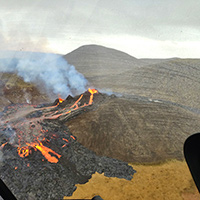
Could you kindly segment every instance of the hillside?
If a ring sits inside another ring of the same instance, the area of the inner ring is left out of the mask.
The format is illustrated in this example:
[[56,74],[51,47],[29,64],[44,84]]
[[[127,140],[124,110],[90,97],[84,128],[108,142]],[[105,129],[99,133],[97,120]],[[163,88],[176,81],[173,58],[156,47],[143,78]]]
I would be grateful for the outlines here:
[[67,61],[71,64],[74,65],[79,72],[82,73],[90,80],[90,78],[97,77],[97,78],[102,76],[109,75],[119,74],[126,71],[130,70],[130,69],[139,67],[141,65],[141,61],[123,52],[109,48],[103,47],[104,46],[92,45],[85,45],[73,51],[65,56],[64,56]]
[[183,155],[182,150],[185,139],[191,134],[200,130],[200,123],[199,125],[200,116],[192,114],[192,113],[182,108],[164,103],[143,101],[134,99],[116,98],[113,97],[102,104],[94,111],[83,114],[68,122],[67,125],[71,131],[78,139],[78,141],[86,147],[92,150],[98,154],[115,158],[128,162],[149,163],[162,162],[162,161],[175,158],[181,160],[183,159]]
[[66,55],[65,57],[69,63],[75,65],[77,70],[84,74],[94,87],[102,89],[109,89],[114,92],[122,94],[124,98],[117,98],[102,105],[94,112],[88,113],[80,116],[68,123],[69,128],[77,137],[80,143],[99,154],[113,157],[131,162],[156,162],[172,158],[183,159],[182,149],[184,141],[190,134],[200,131],[199,122],[200,106],[199,99],[200,83],[199,79],[200,75],[200,59],[182,59],[178,58],[166,59],[137,59],[125,53],[112,49],[95,45],[88,45],[81,47]]
[[78,71],[85,75],[85,76],[94,87],[102,89],[109,89],[114,92],[149,97],[147,98],[160,99],[176,103],[195,108],[200,108],[200,104],[198,99],[199,95],[198,94],[200,90],[200,83],[199,79],[200,75],[200,59],[181,59],[177,58],[169,59],[137,59],[125,53],[112,49],[95,45],[86,45],[88,46],[83,46],[66,55],[65,57],[69,63],[74,65]]
[[0,110],[1,110],[6,106],[10,104],[21,103],[32,103],[32,104],[48,102],[50,101],[48,95],[43,93],[33,84],[29,83],[25,83],[23,79],[17,76],[16,74],[12,73],[0,73],[1,80],[0,81]]

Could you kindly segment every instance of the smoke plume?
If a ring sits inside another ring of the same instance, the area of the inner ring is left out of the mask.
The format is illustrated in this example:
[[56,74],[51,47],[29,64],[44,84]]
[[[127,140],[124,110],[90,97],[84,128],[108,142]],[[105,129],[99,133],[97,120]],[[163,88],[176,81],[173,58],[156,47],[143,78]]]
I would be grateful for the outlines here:
[[68,64],[66,60],[62,56],[54,54],[34,53],[27,53],[25,54],[20,54],[14,58],[10,59],[4,58],[0,60],[0,72],[10,72],[15,73],[19,76],[23,78],[25,82],[36,83],[36,85],[42,87],[44,86],[47,92],[52,92],[57,95],[58,94],[65,98],[69,95],[75,95],[79,94],[83,92],[88,88],[86,88],[88,81],[84,77],[84,76],[77,71],[74,66]]

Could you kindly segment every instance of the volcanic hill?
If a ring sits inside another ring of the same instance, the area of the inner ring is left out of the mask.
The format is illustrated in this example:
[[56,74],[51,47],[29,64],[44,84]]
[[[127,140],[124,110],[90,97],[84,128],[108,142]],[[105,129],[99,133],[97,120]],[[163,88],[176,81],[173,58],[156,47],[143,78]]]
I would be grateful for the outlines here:
[[[200,88],[200,82],[198,81],[200,60],[196,59],[181,59],[177,58],[169,59],[138,59],[120,51],[96,45],[87,45],[81,47],[66,55],[65,57],[69,63],[74,65],[78,71],[85,75],[92,85],[103,90],[110,89],[118,96],[106,100],[94,111],[86,113],[71,120],[68,125],[73,133],[83,145],[94,151],[99,155],[105,155],[131,162],[152,162],[174,158],[183,159],[182,148],[183,142],[188,135],[199,131],[198,120],[199,122],[200,105],[198,99],[198,92]],[[41,103],[50,102],[49,98],[33,84],[25,83],[22,79],[14,74],[1,73],[1,94],[0,99],[2,108],[12,103]],[[105,142],[99,143],[99,138]]]
[[128,162],[149,163],[161,162],[165,160],[175,159],[183,160],[183,155],[182,150],[184,142],[189,135],[200,130],[200,123],[199,125],[200,116],[192,113],[180,107],[160,102],[151,102],[146,100],[128,99],[121,97],[112,97],[103,103],[94,111],[85,113],[67,122],[67,125],[71,132],[76,136],[78,141],[84,146],[100,155],[108,156]]
[[[73,112],[73,116],[61,115],[60,110],[49,110],[46,117],[51,116],[51,120],[47,119],[37,127],[43,133],[47,128],[51,132],[55,132],[66,139],[69,143],[57,165],[41,160],[45,158],[38,149],[44,148],[41,143],[37,144],[28,143],[33,152],[30,156],[23,158],[19,156],[16,150],[17,146],[5,144],[8,137],[1,137],[1,143],[5,155],[4,164],[0,166],[4,173],[1,178],[8,181],[15,193],[20,197],[27,195],[34,198],[36,194],[44,199],[71,195],[75,188],[74,184],[86,182],[95,171],[119,177],[123,177],[122,168],[128,173],[128,180],[134,172],[127,164],[117,159],[134,163],[153,163],[171,159],[183,160],[182,147],[186,137],[200,130],[200,106],[198,98],[200,89],[199,79],[200,75],[200,59],[138,59],[120,51],[96,45],[85,45],[64,56],[69,63],[74,65],[78,71],[84,75],[95,88],[103,90],[111,90],[113,95],[100,94],[92,108],[88,107],[86,112],[82,110]],[[26,122],[36,122],[35,117],[41,117],[42,111],[34,112],[29,115],[23,115],[30,109],[42,109],[49,106],[50,99],[34,84],[25,82],[15,74],[1,73],[0,92],[0,102],[2,111],[0,117],[11,116],[14,121],[18,119],[17,115],[12,116],[12,112],[20,111]],[[59,154],[65,144],[59,136],[52,139],[54,149]],[[11,136],[11,131],[8,127],[1,130]],[[34,128],[22,125],[19,130]],[[26,149],[22,149],[19,154],[26,155]],[[46,103],[34,108],[32,104]],[[73,97],[68,97],[67,102],[72,103]],[[33,175],[30,179],[31,170],[36,169]],[[45,193],[41,190],[40,185],[44,185]],[[21,178],[21,169],[24,173],[23,180]],[[59,101],[58,99],[52,106],[56,106]],[[62,111],[66,107],[59,106]],[[35,175],[37,181],[33,184]],[[62,119],[60,123],[56,118]],[[69,120],[64,124],[64,119]],[[14,180],[9,180],[10,175]],[[51,171],[56,172],[52,176]],[[51,156],[57,157],[55,153]],[[26,182],[26,186],[21,185]],[[69,105],[64,103],[63,106]],[[55,119],[53,124],[52,119]],[[108,158],[103,156],[113,157]]]
[[115,94],[123,96],[115,98],[106,102],[93,112],[86,113],[67,123],[69,128],[77,137],[80,142],[100,155],[105,155],[117,158],[131,162],[156,162],[174,158],[179,159],[183,159],[182,149],[184,141],[189,135],[200,130],[199,120],[200,118],[200,107],[199,98],[200,84],[199,80],[200,74],[200,59],[181,59],[177,58],[169,59],[137,59],[120,51],[96,45],[87,45],[81,47],[66,55],[65,57],[70,64],[74,64],[77,70],[84,74],[93,86],[103,90],[109,89]]
[[78,71],[82,73],[91,83],[95,88],[104,89],[109,89],[114,92],[133,95],[144,96],[153,99],[160,99],[177,103],[195,108],[200,108],[199,98],[200,84],[199,78],[200,76],[200,59],[181,59],[177,58],[169,59],[138,59],[120,51],[96,45],[87,45],[79,48],[64,56],[69,63],[74,65]]

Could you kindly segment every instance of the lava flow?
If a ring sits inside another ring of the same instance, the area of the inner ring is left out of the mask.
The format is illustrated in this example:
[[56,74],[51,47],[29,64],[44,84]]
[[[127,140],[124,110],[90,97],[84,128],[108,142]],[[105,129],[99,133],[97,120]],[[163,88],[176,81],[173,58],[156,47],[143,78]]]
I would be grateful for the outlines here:
[[[0,122],[1,123],[0,132],[1,144],[0,149],[2,149],[9,145],[16,147],[18,155],[23,158],[28,156],[34,151],[39,150],[46,160],[52,163],[57,163],[62,153],[58,153],[50,147],[52,141],[59,137],[59,133],[55,134],[56,130],[54,131],[48,129],[45,124],[48,120],[52,120],[56,123],[63,122],[77,115],[86,110],[86,108],[93,104],[94,93],[95,94],[99,93],[97,90],[88,88],[88,91],[78,97],[74,98],[70,96],[65,100],[60,97],[58,99],[53,105],[49,106],[45,106],[25,104],[18,104],[9,106],[5,108]],[[70,136],[66,134],[66,138],[61,138],[62,143],[61,148],[65,148],[69,142],[76,140],[74,136],[70,135]],[[76,102],[72,103],[73,99]],[[59,149],[56,146],[55,149]]]

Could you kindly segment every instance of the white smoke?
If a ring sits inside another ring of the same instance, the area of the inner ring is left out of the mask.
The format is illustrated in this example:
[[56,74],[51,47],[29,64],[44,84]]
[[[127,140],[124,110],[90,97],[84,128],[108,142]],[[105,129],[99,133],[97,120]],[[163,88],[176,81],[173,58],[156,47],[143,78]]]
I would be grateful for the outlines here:
[[96,89],[101,93],[106,94],[109,96],[114,95],[118,97],[122,97],[124,95],[121,93],[113,92],[112,90],[108,88],[105,89],[99,88]]
[[47,92],[52,91],[55,95],[59,94],[63,97],[67,97],[69,95],[76,95],[81,93],[85,91],[87,86],[88,82],[84,77],[84,76],[77,71],[74,66],[68,64],[66,60],[62,56],[54,54],[34,53],[28,53],[11,59],[5,58],[0,60],[0,72],[11,72],[16,73],[23,78],[25,82],[29,82],[38,84],[39,83],[46,88]]

